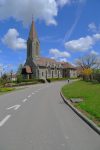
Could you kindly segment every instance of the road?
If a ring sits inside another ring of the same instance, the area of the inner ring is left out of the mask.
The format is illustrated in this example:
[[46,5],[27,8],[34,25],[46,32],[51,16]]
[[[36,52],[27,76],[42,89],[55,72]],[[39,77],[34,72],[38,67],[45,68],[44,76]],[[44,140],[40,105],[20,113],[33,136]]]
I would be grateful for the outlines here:
[[100,136],[94,131],[65,104],[62,99],[59,92],[60,92],[61,87],[65,84],[65,81],[61,82],[57,82],[48,84],[42,84],[38,85],[30,86],[27,88],[3,95],[0,96],[0,150],[100,150]]

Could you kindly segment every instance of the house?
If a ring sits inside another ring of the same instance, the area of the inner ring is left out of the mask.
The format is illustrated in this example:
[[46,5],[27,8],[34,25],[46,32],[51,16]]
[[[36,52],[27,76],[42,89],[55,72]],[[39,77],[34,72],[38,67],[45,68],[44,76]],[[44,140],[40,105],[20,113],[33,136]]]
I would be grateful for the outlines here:
[[40,43],[38,38],[37,33],[35,29],[34,21],[32,19],[32,22],[29,35],[27,42],[27,56],[26,61],[22,70],[23,77],[28,79],[35,78],[41,79],[54,78],[64,78],[69,77],[73,78],[78,76],[77,75],[76,68],[70,64],[65,62],[58,62],[54,59],[41,57],[40,54]]
[[14,74],[10,73],[12,74],[7,74],[9,82],[10,81],[16,81],[17,80],[17,76],[14,72]]

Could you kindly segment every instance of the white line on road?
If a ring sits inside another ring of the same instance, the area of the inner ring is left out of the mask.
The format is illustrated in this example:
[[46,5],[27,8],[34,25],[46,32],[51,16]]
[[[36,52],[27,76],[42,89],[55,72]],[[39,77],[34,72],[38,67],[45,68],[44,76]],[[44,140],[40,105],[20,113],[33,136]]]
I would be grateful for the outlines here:
[[34,94],[36,93],[32,93],[32,95]]
[[35,93],[39,92],[40,91],[35,91]]
[[21,102],[26,102],[28,100],[26,99],[25,99]]
[[9,110],[12,109],[16,110],[20,108],[21,105],[15,105],[13,106],[12,106],[8,108],[5,109]]
[[30,95],[27,97],[30,98],[32,96]]
[[7,121],[11,116],[12,115],[7,115],[0,123],[0,127],[2,127]]

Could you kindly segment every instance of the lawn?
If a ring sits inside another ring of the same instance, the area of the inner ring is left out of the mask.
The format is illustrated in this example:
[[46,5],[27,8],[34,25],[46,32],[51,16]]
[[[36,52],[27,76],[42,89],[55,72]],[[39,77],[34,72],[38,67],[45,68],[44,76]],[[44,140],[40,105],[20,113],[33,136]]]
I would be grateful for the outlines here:
[[16,89],[14,88],[5,88],[7,87],[3,88],[4,87],[0,88],[0,94],[6,93],[12,91]]
[[78,81],[71,84],[67,85],[66,85],[62,88],[62,92],[66,98],[82,98],[83,100],[84,101],[76,104],[73,104],[84,113],[96,123],[100,126],[100,84],[95,84],[88,82],[80,81]]

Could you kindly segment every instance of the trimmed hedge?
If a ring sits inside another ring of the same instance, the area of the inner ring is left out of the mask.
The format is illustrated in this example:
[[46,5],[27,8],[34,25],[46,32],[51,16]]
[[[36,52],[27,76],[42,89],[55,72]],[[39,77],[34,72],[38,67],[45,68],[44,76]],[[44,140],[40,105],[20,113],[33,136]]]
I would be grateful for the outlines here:
[[50,82],[57,81],[67,80],[67,78],[49,78],[45,79],[50,83]]
[[43,79],[39,79],[37,80],[41,83],[45,83],[45,80]]

